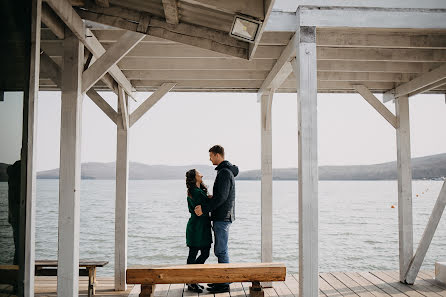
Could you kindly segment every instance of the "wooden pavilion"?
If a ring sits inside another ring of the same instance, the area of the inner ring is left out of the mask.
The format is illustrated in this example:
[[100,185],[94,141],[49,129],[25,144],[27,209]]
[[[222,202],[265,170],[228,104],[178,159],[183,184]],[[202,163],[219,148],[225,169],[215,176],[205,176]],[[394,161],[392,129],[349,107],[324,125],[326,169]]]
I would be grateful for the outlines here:
[[[413,240],[409,97],[421,93],[446,93],[446,2],[441,0],[297,0],[297,12],[273,11],[274,0],[126,0],[32,0],[32,40],[27,123],[26,181],[27,211],[25,257],[25,296],[34,296],[34,231],[35,179],[34,156],[36,136],[35,113],[39,90],[61,90],[62,96],[58,254],[58,296],[78,296],[80,161],[80,133],[83,96],[87,95],[117,126],[116,207],[115,234],[115,290],[126,289],[127,239],[128,138],[130,127],[168,92],[257,92],[261,107],[261,166],[262,171],[261,190],[261,261],[272,262],[272,161],[271,106],[274,92],[297,93],[298,106],[299,180],[299,257],[299,296],[314,297],[319,295],[318,250],[318,168],[317,145],[317,93],[358,93],[395,128],[397,147],[400,281],[410,284],[414,282],[446,203],[446,189],[444,185],[422,239],[415,253]],[[252,40],[242,40],[231,37],[236,17],[244,17],[259,25]],[[128,102],[139,91],[154,91],[132,114],[128,108]],[[113,109],[97,91],[113,91],[118,97],[118,110]],[[396,111],[394,115],[373,93],[384,93],[384,101],[395,101]]]

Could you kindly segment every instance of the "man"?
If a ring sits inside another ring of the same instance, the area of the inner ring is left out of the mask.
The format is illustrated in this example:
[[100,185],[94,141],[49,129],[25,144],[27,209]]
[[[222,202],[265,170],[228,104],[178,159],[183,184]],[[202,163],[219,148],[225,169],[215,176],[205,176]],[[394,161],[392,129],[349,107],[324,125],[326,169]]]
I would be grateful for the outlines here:
[[[213,188],[213,195],[205,205],[199,205],[195,208],[195,212],[199,217],[204,213],[211,213],[211,220],[213,221],[214,239],[215,237],[214,251],[215,255],[218,259],[218,263],[229,263],[228,245],[229,229],[231,224],[235,219],[235,178],[239,172],[238,167],[225,160],[225,155],[224,148],[218,144],[209,149],[210,162],[216,166],[217,174]],[[215,293],[229,292],[229,283],[220,283],[218,284],[208,284],[208,292]]]

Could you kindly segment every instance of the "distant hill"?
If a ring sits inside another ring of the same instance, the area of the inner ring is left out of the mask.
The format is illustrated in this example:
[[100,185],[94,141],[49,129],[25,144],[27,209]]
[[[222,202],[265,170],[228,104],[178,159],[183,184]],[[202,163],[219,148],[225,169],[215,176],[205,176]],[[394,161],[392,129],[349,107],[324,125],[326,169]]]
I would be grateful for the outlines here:
[[[381,164],[369,165],[341,166],[320,166],[319,173],[320,180],[392,180],[397,179],[396,162],[390,162]],[[131,161],[130,166],[129,178],[133,180],[155,180],[184,179],[186,171],[192,168],[196,168],[208,179],[213,180],[216,173],[213,166],[201,165],[176,166],[158,165],[148,165]],[[446,177],[446,154],[435,155],[417,158],[412,158],[413,174],[413,179],[438,179]],[[82,164],[81,174],[83,179],[115,179],[115,163],[99,163],[94,162]],[[297,180],[297,168],[286,168],[284,169],[273,169],[273,178],[276,180]],[[237,178],[240,180],[260,180],[260,170],[252,170],[250,171],[242,171]],[[59,175],[59,169],[37,172],[37,178],[42,179],[58,179]],[[0,181],[7,181],[6,168],[8,164],[0,163]]]
[[[136,180],[159,180],[180,179],[184,179],[186,171],[190,169],[195,168],[203,174],[205,179],[214,179],[216,174],[214,167],[205,165],[172,166],[164,165],[150,165],[134,162],[130,162],[129,167],[129,179]],[[111,179],[114,180],[116,171],[114,162],[108,163],[102,163],[92,162],[90,163],[83,163],[81,167],[81,175],[83,179],[98,179],[107,180]],[[59,179],[59,169],[55,169],[36,173],[38,179]]]
[[[319,166],[319,180],[392,180],[397,179],[397,167],[396,162],[390,162],[381,164],[369,165],[341,166]],[[412,159],[412,165],[413,179],[434,179],[446,177],[446,154],[439,154],[430,156],[415,158]],[[298,168],[288,168],[286,169],[273,169],[273,179],[280,180],[297,180],[298,173]],[[239,173],[238,179],[243,180],[256,180],[260,179],[260,170],[252,170]]]

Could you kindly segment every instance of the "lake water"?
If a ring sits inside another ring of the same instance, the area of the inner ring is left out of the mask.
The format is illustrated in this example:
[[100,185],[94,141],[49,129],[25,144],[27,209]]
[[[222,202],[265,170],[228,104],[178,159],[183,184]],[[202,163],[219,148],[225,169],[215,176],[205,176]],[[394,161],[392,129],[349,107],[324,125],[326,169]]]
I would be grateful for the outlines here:
[[[398,218],[397,204],[397,181],[321,181],[319,185],[320,255],[320,271],[361,271],[379,269],[398,269]],[[188,216],[184,180],[130,180],[129,187],[128,264],[185,264],[188,250],[185,244],[185,228]],[[107,260],[110,264],[98,270],[98,275],[112,275],[114,256],[114,202],[115,182],[110,180],[81,180],[81,214],[80,257],[84,259]],[[229,247],[231,262],[260,262],[260,181],[237,181],[236,220],[231,226]],[[285,262],[289,272],[298,272],[298,218],[297,181],[274,181],[273,190],[274,194],[273,214],[274,261]],[[57,259],[57,247],[58,180],[37,180],[36,241],[36,259]],[[443,182],[437,181],[413,181],[414,240],[416,247],[429,217]],[[424,269],[434,269],[433,262],[446,260],[446,219],[442,218],[424,262]],[[6,196],[1,194],[8,185],[0,182],[0,202],[5,203]],[[2,212],[0,226],[7,228]],[[216,263],[216,257],[212,255],[207,263]]]

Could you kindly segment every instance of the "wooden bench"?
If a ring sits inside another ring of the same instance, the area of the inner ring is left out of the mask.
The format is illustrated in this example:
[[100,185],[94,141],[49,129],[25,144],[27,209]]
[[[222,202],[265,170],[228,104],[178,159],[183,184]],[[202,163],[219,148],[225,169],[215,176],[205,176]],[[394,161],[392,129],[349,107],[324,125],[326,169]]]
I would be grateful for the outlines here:
[[[96,276],[96,267],[102,267],[108,264],[108,261],[87,261],[81,260],[79,263],[79,276],[88,276],[89,280],[88,281],[88,297],[95,295],[96,285],[97,287]],[[57,268],[58,264],[57,260],[35,260],[35,276],[57,276]]]
[[127,269],[126,274],[128,284],[141,284],[141,290],[140,297],[154,297],[155,284],[197,283],[213,283],[236,282],[251,282],[250,293],[251,297],[264,297],[264,292],[259,282],[285,281],[286,275],[286,265],[279,263],[231,263],[229,264],[198,264],[174,266],[134,266]]

